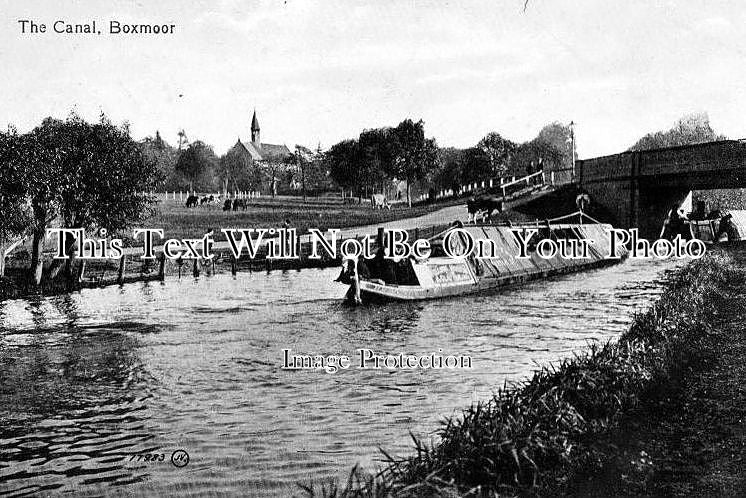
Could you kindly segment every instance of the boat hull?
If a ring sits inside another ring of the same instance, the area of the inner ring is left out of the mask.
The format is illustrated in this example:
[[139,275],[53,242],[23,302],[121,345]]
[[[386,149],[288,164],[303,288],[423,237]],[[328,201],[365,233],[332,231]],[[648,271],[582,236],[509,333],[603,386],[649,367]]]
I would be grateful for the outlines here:
[[424,288],[420,286],[402,286],[384,285],[363,280],[359,282],[361,299],[364,304],[385,302],[404,301],[415,301],[448,298],[462,295],[466,295],[497,290],[523,284],[531,281],[600,268],[615,264],[620,261],[608,259],[593,262],[583,265],[578,265],[533,273],[527,273],[496,278],[483,279],[475,283],[467,283],[429,288]]
[[[374,279],[362,279],[354,283],[358,287],[360,300],[364,303],[387,301],[411,301],[436,299],[469,294],[512,286],[534,280],[598,268],[619,262],[628,254],[624,248],[622,258],[607,255],[609,244],[609,225],[596,224],[592,225],[557,225],[552,227],[553,233],[586,240],[590,243],[585,257],[569,258],[558,254],[550,258],[539,257],[534,250],[529,257],[519,257],[519,247],[512,227],[472,226],[464,228],[474,240],[487,239],[493,243],[495,251],[492,257],[478,259],[433,258],[419,262],[412,260],[410,264],[416,277],[415,284],[397,285]],[[355,294],[353,290],[348,296]]]

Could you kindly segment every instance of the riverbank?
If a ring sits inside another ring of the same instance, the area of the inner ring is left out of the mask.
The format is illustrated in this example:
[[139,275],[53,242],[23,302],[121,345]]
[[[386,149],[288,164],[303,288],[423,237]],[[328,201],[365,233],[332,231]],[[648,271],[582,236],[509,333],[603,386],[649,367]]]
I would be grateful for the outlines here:
[[[618,436],[608,439],[604,452],[607,456],[605,464],[591,473],[578,475],[573,484],[565,489],[566,494],[573,496],[742,496],[746,486],[746,358],[746,336],[743,332],[746,319],[746,285],[740,280],[720,302],[708,332],[699,343],[699,347],[691,359],[667,385],[667,391],[644,399],[640,406],[622,422]],[[740,253],[737,263],[743,268],[746,263],[746,257]]]
[[[306,232],[309,227],[317,227],[323,230],[339,228],[339,243],[346,239],[355,239],[374,234],[381,228],[408,230],[411,239],[432,237],[458,220],[465,221],[468,217],[463,198],[454,197],[434,203],[423,203],[410,209],[401,206],[392,210],[374,210],[368,207],[344,205],[337,199],[310,199],[306,201],[294,198],[252,200],[253,206],[249,211],[223,212],[217,205],[187,208],[176,201],[167,201],[159,207],[159,214],[146,225],[164,228],[165,237],[199,238],[209,230],[213,230],[215,259],[209,262],[201,260],[165,261],[162,253],[157,252],[157,261],[141,261],[142,250],[141,241],[125,236],[124,256],[117,260],[93,260],[84,265],[79,260],[67,278],[43,279],[39,286],[28,282],[27,269],[30,263],[28,247],[22,246],[8,257],[5,277],[0,277],[0,301],[34,295],[57,295],[84,289],[142,281],[164,280],[168,276],[194,276],[243,271],[297,270],[307,268],[323,268],[341,265],[341,258],[324,258],[320,260],[308,258],[311,252],[310,236]],[[255,258],[233,258],[228,244],[219,228],[278,228],[283,226],[284,220],[288,220],[301,236],[298,260],[267,260],[267,246],[260,247]],[[534,185],[514,192],[506,197],[506,210],[493,216],[493,222],[526,221],[532,218],[511,209],[529,199],[543,195],[551,190],[541,185]],[[49,246],[45,259],[51,260],[52,252]],[[375,224],[359,225],[372,220],[380,220]]]
[[[630,441],[628,426],[647,407],[670,405],[678,387],[705,361],[716,318],[733,297],[733,286],[743,282],[743,273],[729,256],[712,253],[674,273],[663,296],[647,311],[636,316],[632,326],[617,342],[591,346],[586,352],[541,370],[522,384],[498,391],[490,402],[477,403],[439,429],[439,441],[431,446],[415,440],[415,455],[402,459],[390,458],[387,467],[375,477],[355,468],[345,486],[313,485],[305,488],[309,496],[491,496],[497,494],[554,495],[638,494],[641,490],[625,481],[626,469],[618,467],[617,486],[606,471],[615,459],[620,461],[619,441]],[[638,454],[631,465],[650,471],[647,453]],[[699,426],[705,430],[712,427],[704,419]]]

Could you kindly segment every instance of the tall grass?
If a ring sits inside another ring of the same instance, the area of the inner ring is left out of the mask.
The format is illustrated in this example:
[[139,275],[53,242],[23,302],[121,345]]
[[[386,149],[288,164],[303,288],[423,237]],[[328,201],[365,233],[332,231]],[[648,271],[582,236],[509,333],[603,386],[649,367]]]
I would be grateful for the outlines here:
[[477,403],[465,410],[460,418],[448,420],[438,431],[439,441],[430,447],[415,439],[413,455],[402,459],[389,458],[386,467],[375,476],[354,468],[345,486],[312,484],[302,487],[308,496],[346,497],[415,496],[490,496],[540,491],[546,477],[588,465],[593,438],[610,434],[624,415],[637,405],[645,394],[663,385],[695,354],[716,312],[718,302],[733,282],[744,277],[730,258],[721,254],[709,254],[674,273],[659,300],[646,311],[635,316],[631,328],[616,341],[590,347],[584,352],[542,369],[521,384],[499,390],[490,401]]

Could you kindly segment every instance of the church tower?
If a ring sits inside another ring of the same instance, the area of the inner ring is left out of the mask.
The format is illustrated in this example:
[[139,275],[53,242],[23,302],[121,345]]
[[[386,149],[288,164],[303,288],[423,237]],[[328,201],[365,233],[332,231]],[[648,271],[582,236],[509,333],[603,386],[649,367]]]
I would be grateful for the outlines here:
[[256,111],[254,110],[253,116],[251,124],[251,142],[257,149],[261,149],[260,132],[260,128],[256,114]]

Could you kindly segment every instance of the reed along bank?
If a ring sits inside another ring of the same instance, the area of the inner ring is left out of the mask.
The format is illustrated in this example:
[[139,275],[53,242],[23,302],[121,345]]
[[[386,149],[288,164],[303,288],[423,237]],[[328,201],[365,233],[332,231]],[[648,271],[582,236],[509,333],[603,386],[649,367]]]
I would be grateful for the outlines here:
[[[746,258],[741,252],[730,254],[717,250],[671,273],[664,293],[649,309],[635,316],[630,329],[615,341],[590,345],[586,350],[551,366],[544,366],[524,382],[497,390],[491,400],[474,404],[459,417],[448,420],[438,429],[436,441],[430,445],[414,438],[414,454],[405,458],[386,457],[385,467],[375,474],[355,467],[346,482],[300,485],[308,496],[542,496],[573,495],[582,496],[659,494],[689,496],[694,491],[728,496],[746,488],[746,475],[740,458],[746,456],[746,341],[742,324],[746,318],[746,300],[743,296]],[[724,430],[722,416],[740,426],[740,433]],[[718,391],[715,403],[702,396],[701,389]],[[718,464],[703,465],[702,447],[709,448],[709,457]],[[722,476],[723,465],[732,469],[732,475]],[[719,373],[716,384],[710,377]]]

